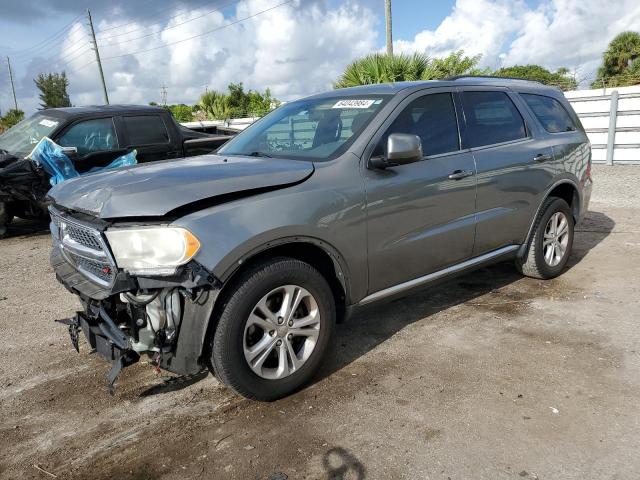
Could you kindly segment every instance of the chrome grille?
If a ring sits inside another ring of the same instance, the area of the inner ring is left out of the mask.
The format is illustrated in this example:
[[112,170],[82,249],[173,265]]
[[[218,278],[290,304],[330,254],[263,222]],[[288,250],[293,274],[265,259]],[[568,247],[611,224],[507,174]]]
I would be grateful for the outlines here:
[[116,266],[100,231],[92,227],[60,212],[51,206],[50,211],[52,220],[51,229],[54,242],[58,245],[66,261],[92,282],[104,287],[111,286],[115,279]]
[[101,250],[102,248],[100,242],[98,241],[94,232],[91,232],[84,228],[80,228],[74,225],[70,224],[66,224],[65,229],[65,233],[71,238],[78,243],[82,245],[86,246],[95,250]]
[[75,265],[82,271],[89,273],[93,276],[96,277],[109,284],[113,281],[114,277],[113,269],[108,263],[100,262],[83,257],[70,253],[69,255],[73,260]]

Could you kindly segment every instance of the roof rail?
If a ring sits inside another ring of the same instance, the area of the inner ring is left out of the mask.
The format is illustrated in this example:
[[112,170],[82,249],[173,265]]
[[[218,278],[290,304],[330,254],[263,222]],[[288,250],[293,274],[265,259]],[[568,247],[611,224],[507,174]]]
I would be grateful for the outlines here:
[[444,78],[444,80],[453,81],[461,79],[471,79],[475,78],[488,79],[513,80],[525,81],[534,83],[543,84],[539,81],[533,80],[515,77],[500,76],[484,75],[459,75],[455,76]]

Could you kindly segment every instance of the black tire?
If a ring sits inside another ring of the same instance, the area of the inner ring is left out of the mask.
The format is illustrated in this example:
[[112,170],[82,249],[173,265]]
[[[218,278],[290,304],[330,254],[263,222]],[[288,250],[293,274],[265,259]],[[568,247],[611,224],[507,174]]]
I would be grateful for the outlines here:
[[[549,197],[545,201],[539,213],[533,228],[533,234],[529,242],[525,256],[516,260],[516,266],[523,275],[534,278],[543,279],[549,279],[557,277],[562,272],[565,267],[571,252],[574,236],[574,221],[571,209],[565,200],[555,197]],[[551,265],[545,260],[543,243],[545,231],[547,225],[552,216],[558,212],[562,213],[566,218],[568,226],[568,239],[566,248],[561,260],[557,265]]]
[[[335,326],[336,310],[333,294],[325,278],[312,265],[290,258],[278,257],[261,264],[245,272],[231,285],[223,305],[210,347],[211,370],[218,379],[238,394],[254,400],[271,401],[284,397],[298,390],[310,380],[317,370],[327,348]],[[318,306],[321,322],[318,338],[310,356],[300,368],[288,376],[280,379],[266,379],[256,374],[250,367],[244,355],[244,332],[246,322],[254,307],[263,297],[273,290],[288,284],[297,285],[307,290],[314,298]]]
[[4,202],[0,202],[0,238],[2,238],[6,235],[8,226],[11,222],[13,220],[13,216],[9,210],[8,205]]

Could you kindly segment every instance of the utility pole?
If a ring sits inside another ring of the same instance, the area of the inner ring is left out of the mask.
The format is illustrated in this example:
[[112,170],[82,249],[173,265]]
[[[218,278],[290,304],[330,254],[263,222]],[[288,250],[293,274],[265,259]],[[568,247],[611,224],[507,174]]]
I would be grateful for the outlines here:
[[386,47],[388,56],[393,56],[392,31],[392,21],[391,4],[391,0],[385,0],[385,7],[386,29]]
[[165,85],[163,83],[161,90],[161,102],[163,106],[166,106],[167,104],[167,89]]
[[101,62],[93,25],[92,20],[91,14],[89,9],[87,9],[87,14],[94,50],[96,56],[96,60],[98,65],[100,76],[103,89],[104,99],[105,104],[109,106],[109,102],[107,90],[105,82],[103,70]]
[[7,56],[6,60],[10,79],[14,102],[14,106],[15,110],[18,110],[18,108],[15,90],[12,72],[10,61],[9,57]]

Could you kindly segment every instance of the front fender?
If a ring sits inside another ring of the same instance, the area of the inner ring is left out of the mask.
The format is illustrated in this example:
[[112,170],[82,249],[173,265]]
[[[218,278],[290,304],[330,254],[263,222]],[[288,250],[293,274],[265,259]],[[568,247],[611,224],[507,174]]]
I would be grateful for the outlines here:
[[322,248],[333,258],[342,271],[352,302],[367,295],[366,219],[364,205],[364,186],[358,168],[357,157],[348,156],[318,165],[313,176],[301,184],[240,199],[193,213],[179,219],[173,223],[187,228],[199,238],[201,247],[194,260],[205,266],[219,279],[224,280],[247,259],[266,248],[295,241],[309,242]]

